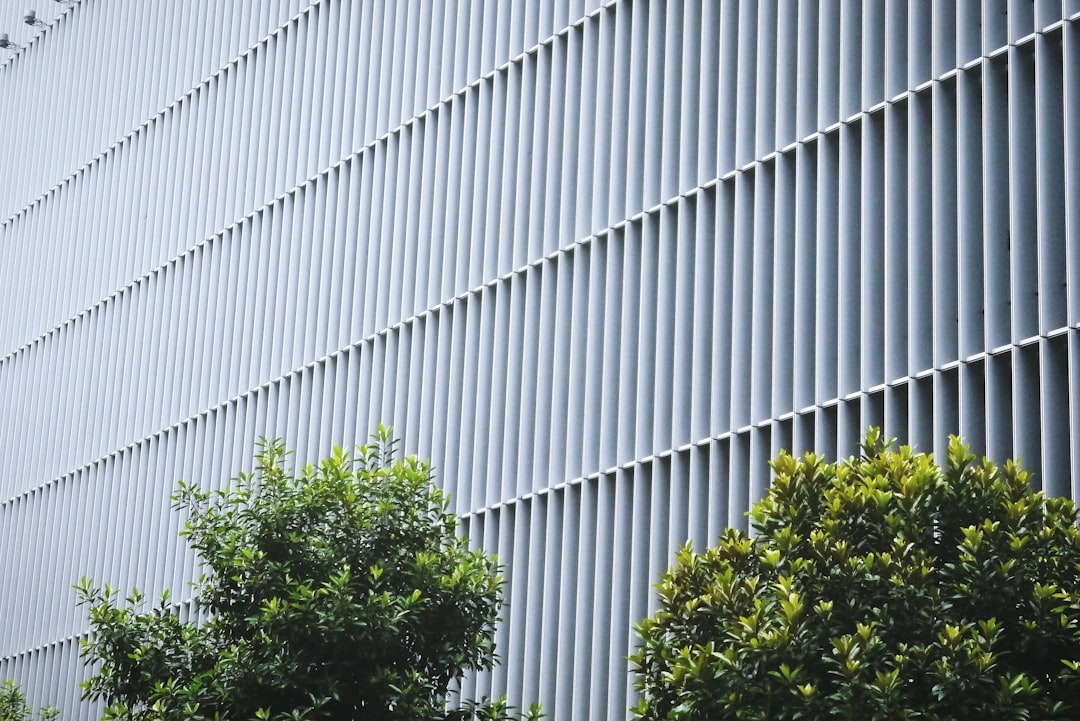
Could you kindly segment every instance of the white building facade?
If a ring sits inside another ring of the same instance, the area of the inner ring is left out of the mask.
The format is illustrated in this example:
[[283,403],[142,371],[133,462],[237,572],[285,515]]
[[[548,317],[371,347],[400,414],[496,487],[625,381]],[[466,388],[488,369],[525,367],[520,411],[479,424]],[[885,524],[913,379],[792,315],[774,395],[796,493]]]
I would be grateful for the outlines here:
[[849,455],[867,424],[937,452],[956,431],[994,460],[1018,455],[1050,494],[1080,494],[1080,0],[245,0],[88,0],[39,13],[49,26],[10,35],[21,47],[0,54],[0,188],[0,678],[16,678],[36,702],[62,705],[65,718],[89,718],[95,710],[79,701],[78,641],[88,625],[70,587],[81,577],[186,599],[196,560],[179,539],[169,497],[178,478],[217,487],[249,466],[257,436],[282,436],[304,462],[363,440],[379,421],[394,425],[407,451],[431,457],[470,538],[506,563],[508,605],[498,639],[502,665],[466,683],[466,695],[507,692],[514,702],[541,700],[554,720],[624,719],[634,696],[628,666],[633,623],[653,609],[652,585],[686,539],[701,547],[744,517],[771,479],[765,462],[780,449]]

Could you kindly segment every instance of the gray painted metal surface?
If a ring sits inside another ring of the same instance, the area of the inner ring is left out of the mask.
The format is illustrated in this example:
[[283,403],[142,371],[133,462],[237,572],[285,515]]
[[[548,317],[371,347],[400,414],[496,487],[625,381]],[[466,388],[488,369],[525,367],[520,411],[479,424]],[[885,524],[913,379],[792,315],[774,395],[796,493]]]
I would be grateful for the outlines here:
[[0,619],[0,672],[76,719],[94,711],[78,702],[77,640],[87,627],[70,586],[81,576],[185,597],[196,559],[179,541],[168,497],[178,477],[216,487],[249,464],[258,435],[284,436],[302,462],[362,439],[379,420],[395,425],[408,451],[431,457],[471,538],[507,563],[509,605],[498,636],[503,665],[466,683],[467,695],[507,691],[514,701],[541,699],[554,719],[623,719],[633,696],[626,669],[634,622],[653,608],[651,585],[685,539],[703,547],[727,525],[746,526],[744,513],[770,482],[766,460],[781,448],[847,455],[868,423],[936,452],[955,431],[995,459],[1019,455],[1049,492],[1080,497],[1080,203],[1080,99],[1080,0],[886,0],[631,2],[496,0],[165,2],[85,0],[64,10],[38,2],[48,29],[13,32],[23,51],[0,51]]

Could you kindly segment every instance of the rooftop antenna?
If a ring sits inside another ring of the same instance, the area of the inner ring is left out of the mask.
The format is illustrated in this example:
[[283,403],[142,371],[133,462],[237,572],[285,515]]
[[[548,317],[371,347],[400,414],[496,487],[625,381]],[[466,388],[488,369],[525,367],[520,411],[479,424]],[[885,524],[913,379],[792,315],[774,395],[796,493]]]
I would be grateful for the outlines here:
[[29,8],[24,15],[24,22],[29,26],[39,28],[44,28],[48,26],[48,24],[37,18],[35,10]]

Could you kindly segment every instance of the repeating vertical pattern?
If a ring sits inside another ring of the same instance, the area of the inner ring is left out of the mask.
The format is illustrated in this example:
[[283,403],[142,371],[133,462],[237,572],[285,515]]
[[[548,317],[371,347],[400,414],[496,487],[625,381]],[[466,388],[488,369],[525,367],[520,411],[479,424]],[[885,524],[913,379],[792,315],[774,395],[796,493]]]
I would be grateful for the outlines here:
[[301,463],[363,439],[379,420],[395,425],[407,451],[431,457],[473,544],[498,553],[505,565],[509,603],[497,636],[503,664],[465,681],[464,696],[507,692],[514,703],[542,699],[553,719],[623,719],[634,695],[627,673],[633,622],[653,610],[652,583],[685,540],[704,547],[726,526],[746,527],[745,512],[769,484],[768,459],[781,449],[849,455],[866,424],[937,452],[955,431],[996,460],[1019,455],[1048,493],[1080,497],[1080,204],[1067,202],[1080,191],[1080,0],[652,0],[285,0],[165,3],[81,0],[0,61],[0,358],[0,672],[77,719],[95,712],[78,701],[78,641],[88,625],[70,587],[81,576],[184,598],[196,561],[180,542],[168,495],[179,477],[217,487],[249,464],[258,435],[284,436]]

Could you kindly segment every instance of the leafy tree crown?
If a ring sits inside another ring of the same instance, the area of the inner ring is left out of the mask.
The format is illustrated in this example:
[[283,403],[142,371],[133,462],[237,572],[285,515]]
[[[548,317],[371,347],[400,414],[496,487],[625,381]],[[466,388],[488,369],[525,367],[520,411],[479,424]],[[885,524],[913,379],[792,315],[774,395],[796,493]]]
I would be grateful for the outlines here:
[[144,597],[136,590],[122,602],[115,588],[98,588],[85,578],[78,587],[81,602],[89,606],[92,633],[82,652],[96,672],[83,684],[85,697],[106,702],[106,719],[157,721],[216,719],[360,719],[382,721],[513,717],[503,700],[466,705],[457,711],[445,711],[447,695],[467,671],[491,668],[495,660],[494,630],[502,597],[500,568],[493,556],[469,548],[444,495],[433,483],[429,466],[413,457],[397,459],[389,430],[380,426],[379,432],[353,456],[336,448],[330,457],[294,476],[289,470],[282,441],[261,441],[253,474],[239,474],[225,490],[209,492],[181,482],[173,505],[188,514],[182,534],[200,557],[206,573],[194,584],[194,607],[206,622],[183,620],[165,593],[153,609],[144,612]]
[[833,465],[810,453],[798,459],[783,453],[771,463],[776,477],[766,497],[751,510],[753,537],[731,529],[703,554],[684,547],[658,585],[660,610],[636,627],[642,642],[632,661],[641,698],[633,714],[648,721],[763,720],[958,721],[992,719],[1080,719],[1080,534],[1073,502],[1032,492],[1028,474],[1010,461],[1001,466],[974,457],[959,439],[951,437],[943,469],[928,455],[894,445],[873,428],[868,431],[861,456]]
[[[34,709],[28,704],[25,694],[19,686],[11,678],[0,683],[0,721],[32,721],[35,717]],[[50,706],[39,709],[36,715],[40,721],[54,721],[59,715],[59,708]]]

